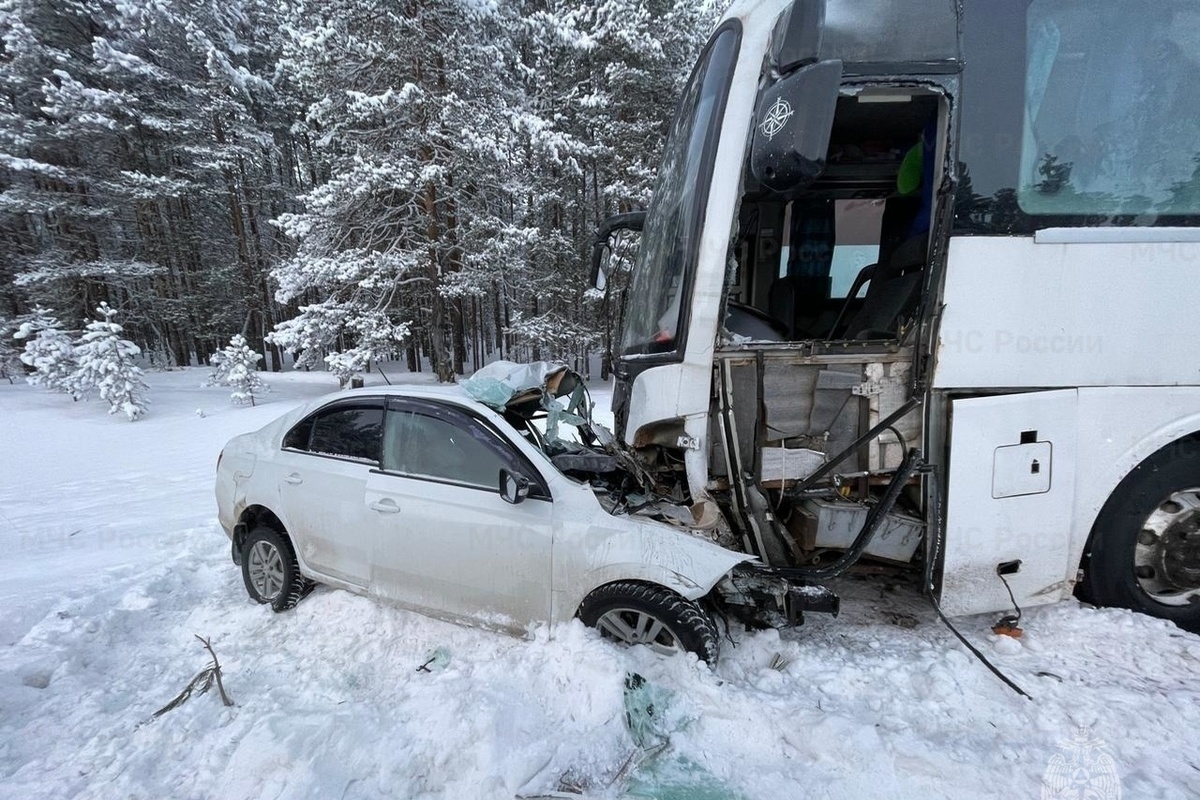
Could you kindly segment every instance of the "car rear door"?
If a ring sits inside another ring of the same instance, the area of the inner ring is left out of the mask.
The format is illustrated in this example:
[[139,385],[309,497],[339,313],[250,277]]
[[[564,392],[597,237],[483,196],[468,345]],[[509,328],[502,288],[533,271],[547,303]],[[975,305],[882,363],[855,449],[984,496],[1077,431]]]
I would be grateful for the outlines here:
[[[551,589],[552,502],[539,473],[495,425],[461,407],[440,401],[408,398],[388,401],[381,468],[370,472],[365,494],[374,544],[374,566],[371,578],[371,591],[398,603],[436,615],[467,619],[493,627],[522,631],[529,623],[549,620]],[[530,497],[518,504],[507,503],[499,494],[499,471],[503,467],[525,475],[531,480]]]
[[286,433],[276,463],[279,498],[279,513],[305,566],[317,573],[363,588],[369,585],[372,548],[364,499],[370,472],[379,466],[383,426],[384,406],[382,398],[355,398],[335,401],[311,414]]

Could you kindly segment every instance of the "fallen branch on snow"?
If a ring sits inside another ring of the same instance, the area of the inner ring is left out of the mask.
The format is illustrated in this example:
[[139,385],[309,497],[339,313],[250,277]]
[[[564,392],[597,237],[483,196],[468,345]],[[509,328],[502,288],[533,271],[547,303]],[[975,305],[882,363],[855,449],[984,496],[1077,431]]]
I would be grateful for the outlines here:
[[225,706],[234,706],[233,702],[226,692],[223,685],[220,665],[209,639],[194,635],[208,651],[212,658],[212,662],[198,673],[176,697],[152,715],[152,719],[157,718],[181,705],[189,699],[193,693],[203,694],[209,690],[215,681],[222,701]]

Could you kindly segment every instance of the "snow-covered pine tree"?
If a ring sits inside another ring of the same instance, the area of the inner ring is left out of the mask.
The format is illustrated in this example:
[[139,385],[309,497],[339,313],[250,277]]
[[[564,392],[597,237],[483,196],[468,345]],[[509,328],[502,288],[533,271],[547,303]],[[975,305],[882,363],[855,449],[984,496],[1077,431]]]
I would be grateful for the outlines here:
[[0,316],[0,379],[7,379],[10,384],[15,383],[15,378],[24,374],[19,348],[14,345],[13,339],[18,328],[18,322]]
[[570,0],[521,0],[521,21],[514,29],[522,66],[513,75],[523,88],[524,105],[515,136],[526,155],[520,177],[529,189],[516,194],[512,205],[514,226],[532,232],[525,252],[506,259],[505,290],[508,301],[506,333],[517,350],[516,357],[579,359],[611,338],[618,304],[605,304],[587,295],[588,275],[585,267],[596,223],[609,214],[647,207],[662,143],[687,72],[679,67],[693,61],[715,20],[712,3],[671,0],[606,0],[600,3],[581,3]]
[[228,371],[224,358],[224,349],[210,355],[209,359],[209,363],[212,369],[207,379],[203,382],[202,386],[206,387],[211,386],[221,386],[226,385],[225,383]]
[[209,357],[214,369],[206,385],[222,385],[232,387],[231,400],[237,404],[250,403],[253,407],[256,396],[260,396],[270,391],[270,386],[262,380],[257,371],[258,362],[263,359],[262,354],[253,351],[248,345],[245,337],[236,333],[225,348]]
[[141,352],[137,345],[121,337],[122,327],[112,320],[117,312],[102,302],[97,310],[102,318],[89,322],[76,348],[78,367],[69,379],[73,390],[83,397],[94,388],[110,405],[109,414],[124,413],[131,422],[145,414],[148,404],[145,395],[148,388],[143,379],[143,372],[133,361]]
[[297,364],[353,371],[370,362],[406,357],[412,370],[429,361],[442,379],[487,360],[497,348],[507,357],[578,357],[600,345],[595,331],[614,324],[604,306],[586,299],[586,258],[595,224],[607,214],[645,206],[668,117],[696,50],[724,0],[411,0],[382,7],[362,0],[182,0],[166,3],[2,0],[0,9],[0,232],[0,307],[8,313],[39,303],[55,308],[74,329],[101,299],[122,306],[125,336],[182,364],[213,350],[239,329],[257,352],[265,330],[278,329],[267,358],[277,369],[280,344],[298,353]]
[[285,311],[271,299],[266,272],[272,261],[289,255],[265,220],[295,206],[294,198],[315,179],[306,144],[289,133],[304,111],[291,86],[273,86],[281,4],[270,0],[139,2],[3,0],[0,11],[0,155],[0,296],[11,279],[21,307],[39,302],[56,308],[71,326],[86,320],[101,298],[122,306],[125,336],[182,364],[219,346],[233,331],[244,329],[253,348]]
[[32,385],[40,385],[51,391],[67,393],[77,400],[81,396],[73,390],[71,378],[78,365],[75,354],[75,346],[70,336],[62,330],[60,321],[47,309],[38,306],[32,317],[19,325],[13,338],[25,341],[24,352],[20,354],[20,360],[36,371],[26,379]]
[[[305,0],[293,4],[281,66],[290,83],[315,89],[304,123],[311,127],[315,151],[328,167],[321,183],[303,196],[304,212],[279,214],[275,223],[297,245],[296,255],[274,269],[278,302],[300,304],[300,315],[278,326],[270,339],[298,355],[297,367],[325,363],[346,374],[370,362],[408,355],[410,367],[417,368],[416,352],[428,358],[441,381],[462,372],[468,350],[479,351],[494,341],[499,310],[490,304],[513,251],[524,249],[529,233],[507,224],[507,208],[524,187],[510,184],[510,176],[521,173],[524,156],[511,145],[518,98],[509,74],[515,6],[459,0],[416,0],[388,12],[386,25],[375,10],[353,0]],[[479,328],[485,325],[494,331],[485,344]]]

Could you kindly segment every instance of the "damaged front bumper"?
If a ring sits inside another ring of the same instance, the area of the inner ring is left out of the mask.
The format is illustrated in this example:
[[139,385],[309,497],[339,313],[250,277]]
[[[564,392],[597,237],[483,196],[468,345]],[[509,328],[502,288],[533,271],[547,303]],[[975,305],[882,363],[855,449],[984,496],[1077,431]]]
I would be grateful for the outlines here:
[[780,576],[772,567],[756,562],[747,562],[737,566],[714,588],[713,599],[724,612],[753,628],[783,628],[803,624],[805,612],[826,613],[837,616],[840,609],[840,601],[837,595],[825,586],[803,583]]

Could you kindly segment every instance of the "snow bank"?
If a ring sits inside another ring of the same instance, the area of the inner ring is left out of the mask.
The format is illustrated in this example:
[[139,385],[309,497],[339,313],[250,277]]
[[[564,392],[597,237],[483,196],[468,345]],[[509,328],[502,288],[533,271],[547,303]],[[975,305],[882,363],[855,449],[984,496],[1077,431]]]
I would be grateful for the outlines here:
[[[279,616],[248,601],[215,518],[211,479],[218,451],[228,436],[263,425],[295,404],[334,388],[329,375],[274,374],[274,392],[258,408],[230,408],[224,389],[200,387],[203,369],[154,375],[154,412],[134,427],[31,387],[0,384],[0,575],[0,798],[436,798],[511,797],[577,787],[590,797],[665,796],[671,782],[716,797],[929,798],[1040,797],[1049,765],[1073,756],[1095,776],[1107,764],[1073,738],[1080,727],[1110,755],[1126,798],[1200,796],[1200,638],[1153,619],[1065,603],[1028,612],[1021,641],[990,635],[990,618],[957,621],[1002,669],[1035,697],[1031,703],[1010,692],[957,645],[915,591],[879,581],[845,581],[842,618],[818,617],[796,632],[735,633],[715,673],[686,658],[667,659],[611,646],[577,624],[524,641],[424,618],[339,591],[319,588],[293,611]],[[641,759],[625,724],[624,680],[635,671],[667,695],[668,750]],[[193,634],[211,638],[235,707],[223,707],[213,691],[149,721],[209,660]]]

